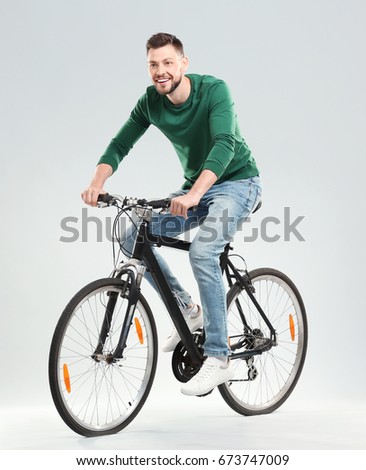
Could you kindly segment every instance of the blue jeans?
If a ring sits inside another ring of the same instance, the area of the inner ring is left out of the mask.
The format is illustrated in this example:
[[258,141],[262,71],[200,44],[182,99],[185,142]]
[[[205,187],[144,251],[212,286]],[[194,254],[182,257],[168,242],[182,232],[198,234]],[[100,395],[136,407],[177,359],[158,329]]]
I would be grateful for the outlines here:
[[[248,217],[260,199],[262,189],[260,177],[253,177],[235,181],[226,181],[212,186],[202,198],[196,210],[189,211],[187,219],[167,213],[154,216],[150,225],[151,234],[173,237],[177,236],[194,228],[199,227],[190,247],[189,254],[190,263],[198,286],[203,314],[206,338],[204,346],[204,355],[209,356],[225,356],[229,355],[227,324],[226,292],[219,263],[219,258],[225,247],[232,239],[240,224]],[[184,305],[188,305],[192,302],[191,298],[171,271],[158,249],[154,248],[156,257],[170,287],[172,291]],[[123,246],[125,254],[132,254],[136,231],[135,227],[130,229]],[[169,196],[174,197],[185,194],[189,190],[179,190]],[[154,283],[148,272],[146,276],[154,287]]]

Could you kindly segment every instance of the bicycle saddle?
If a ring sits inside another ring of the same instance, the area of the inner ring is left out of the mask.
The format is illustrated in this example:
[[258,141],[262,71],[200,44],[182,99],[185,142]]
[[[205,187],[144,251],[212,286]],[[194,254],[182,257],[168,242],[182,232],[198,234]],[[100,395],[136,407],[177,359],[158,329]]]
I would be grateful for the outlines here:
[[262,204],[262,200],[261,201],[260,199],[258,203],[252,212],[252,214],[259,210],[261,208]]

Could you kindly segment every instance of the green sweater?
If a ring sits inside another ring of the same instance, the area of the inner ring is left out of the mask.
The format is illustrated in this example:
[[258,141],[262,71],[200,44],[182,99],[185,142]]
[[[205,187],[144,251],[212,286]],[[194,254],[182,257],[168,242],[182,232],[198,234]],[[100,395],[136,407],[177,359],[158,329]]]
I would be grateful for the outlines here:
[[208,169],[215,173],[218,178],[216,184],[226,180],[236,180],[255,176],[259,174],[255,161],[240,132],[230,92],[224,81],[208,75],[186,74],[191,82],[191,92],[189,98],[181,105],[173,105],[166,96],[159,95],[154,86],[148,87],[145,94],[138,101],[129,118],[109,145],[97,164],[105,163],[110,165],[114,172],[122,160],[129,152],[137,141],[145,132],[152,123],[171,141],[179,158],[184,171],[185,182],[183,188],[189,190],[204,169]]

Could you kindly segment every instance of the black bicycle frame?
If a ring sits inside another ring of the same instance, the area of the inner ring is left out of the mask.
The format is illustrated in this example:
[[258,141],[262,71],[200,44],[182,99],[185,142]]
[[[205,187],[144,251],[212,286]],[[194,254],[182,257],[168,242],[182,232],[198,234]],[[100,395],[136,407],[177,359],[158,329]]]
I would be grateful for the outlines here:
[[[139,227],[133,252],[131,258],[142,261],[150,273],[180,337],[186,348],[193,365],[198,365],[202,363],[203,357],[197,346],[186,322],[181,314],[181,310],[171,290],[156,258],[153,250],[153,246],[160,246],[170,247],[180,250],[188,251],[192,243],[174,238],[154,235],[149,232],[147,223],[144,219]],[[273,327],[253,294],[253,289],[247,272],[243,277],[229,259],[228,252],[230,248],[228,244],[220,258],[221,271],[226,275],[230,288],[233,284],[232,278],[244,289],[245,289],[256,308],[271,331],[272,341],[275,342],[275,331]],[[119,271],[119,278],[124,274],[128,274],[130,286],[129,302],[124,324],[122,328],[120,340],[115,352],[112,358],[118,358],[122,357],[130,325],[131,325],[135,307],[138,299],[138,291],[135,285],[135,281],[133,273],[130,269]],[[243,358],[258,354],[264,351],[249,350],[239,353],[231,353],[231,358]],[[245,328],[249,331],[250,330],[239,302],[237,301],[238,310]]]
[[[225,273],[226,277],[228,281],[229,287],[232,287],[234,283],[233,283],[232,279],[236,279],[237,283],[239,283],[241,287],[245,289],[248,295],[268,327],[272,335],[275,335],[275,331],[272,325],[262,309],[254,295],[254,288],[251,283],[248,272],[246,270],[244,275],[241,275],[229,258],[228,254],[230,249],[232,249],[229,244],[225,248],[225,249],[220,258],[220,264],[222,272]],[[246,320],[241,308],[240,306],[239,312],[244,325],[247,326]]]
[[169,286],[152,249],[153,245],[173,247],[176,249],[188,251],[190,246],[189,242],[167,237],[156,236],[149,233],[147,221],[143,220],[139,228],[132,257],[141,261],[145,264],[151,275],[162,299],[171,317],[175,327],[183,343],[186,347],[192,362],[195,365],[202,364],[203,358],[181,313],[180,307]]

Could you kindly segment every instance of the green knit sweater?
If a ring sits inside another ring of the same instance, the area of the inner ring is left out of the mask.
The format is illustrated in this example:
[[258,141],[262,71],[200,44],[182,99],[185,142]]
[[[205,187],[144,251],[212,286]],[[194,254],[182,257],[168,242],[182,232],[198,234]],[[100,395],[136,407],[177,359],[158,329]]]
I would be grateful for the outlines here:
[[154,86],[148,87],[145,94],[138,101],[129,118],[109,145],[97,164],[104,163],[111,165],[114,172],[120,163],[151,124],[157,127],[172,143],[183,167],[185,181],[183,188],[189,190],[204,169],[208,169],[215,173],[218,179],[216,184],[226,180],[236,180],[258,175],[259,173],[254,159],[240,132],[230,92],[224,81],[208,75],[186,74],[191,82],[191,90],[189,98],[181,105],[173,105],[166,96],[159,95]]

